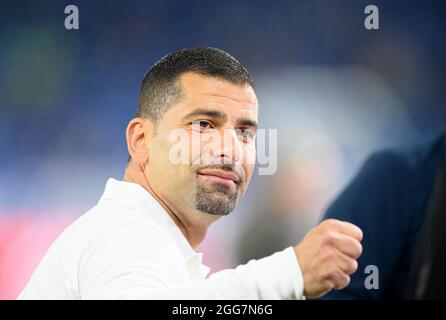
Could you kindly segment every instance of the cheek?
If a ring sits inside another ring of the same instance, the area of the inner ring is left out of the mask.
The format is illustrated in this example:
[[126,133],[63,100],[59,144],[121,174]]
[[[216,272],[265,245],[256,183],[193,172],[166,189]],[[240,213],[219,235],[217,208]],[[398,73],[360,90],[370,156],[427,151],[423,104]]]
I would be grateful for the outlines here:
[[189,187],[194,185],[194,177],[189,164],[175,163],[171,163],[169,156],[169,146],[166,145],[161,148],[154,149],[153,156],[151,165],[148,168],[149,179],[155,183],[166,195],[178,195],[184,193]]
[[244,149],[243,150],[243,160],[242,162],[245,168],[246,172],[247,175],[251,176],[255,166],[256,162],[256,150],[254,142],[249,144],[245,145]]
[[169,156],[169,151],[171,150],[171,146],[169,141],[159,140],[157,140],[152,144],[150,161],[151,161],[155,162],[157,167],[164,167],[170,165]]
[[178,179],[182,173],[182,166],[181,161],[180,163],[181,158],[177,159],[178,158],[172,156],[172,150],[175,151],[174,147],[174,143],[166,139],[156,139],[152,144],[150,152],[149,163],[149,173],[154,181],[156,181],[160,185],[167,186],[171,184],[171,181],[175,181],[176,176]]
[[256,160],[256,151],[255,144],[249,144],[244,148],[243,161],[243,167],[246,175],[245,180],[243,187],[243,193],[245,193],[250,183],[250,181],[254,172]]
[[247,165],[245,171],[246,169],[246,181],[248,185],[252,177],[254,171],[255,165]]

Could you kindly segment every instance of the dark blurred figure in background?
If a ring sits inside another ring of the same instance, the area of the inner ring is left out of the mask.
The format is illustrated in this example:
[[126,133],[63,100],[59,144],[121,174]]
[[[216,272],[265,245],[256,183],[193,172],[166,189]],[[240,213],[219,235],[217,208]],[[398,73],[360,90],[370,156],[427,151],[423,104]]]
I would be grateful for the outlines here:
[[443,229],[446,224],[446,160],[442,166],[437,176],[431,197],[426,212],[425,221],[421,230],[419,240],[417,246],[417,251],[410,278],[406,297],[409,299],[427,300],[438,299],[446,299],[446,275],[444,271],[446,268],[446,234]]
[[[406,293],[411,283],[410,276],[414,261],[418,254],[418,241],[428,210],[428,204],[432,194],[435,182],[446,162],[446,131],[433,139],[411,150],[399,151],[384,151],[373,154],[366,162],[358,174],[331,206],[325,214],[324,219],[334,218],[349,221],[359,226],[364,232],[363,246],[364,250],[358,261],[359,265],[357,272],[351,276],[351,284],[342,291],[334,291],[326,295],[323,299],[400,299],[407,298]],[[376,265],[379,271],[379,289],[367,289],[364,283],[365,279],[368,275],[363,272],[368,265]],[[420,251],[427,249],[423,245]],[[409,298],[416,298],[412,294]]]

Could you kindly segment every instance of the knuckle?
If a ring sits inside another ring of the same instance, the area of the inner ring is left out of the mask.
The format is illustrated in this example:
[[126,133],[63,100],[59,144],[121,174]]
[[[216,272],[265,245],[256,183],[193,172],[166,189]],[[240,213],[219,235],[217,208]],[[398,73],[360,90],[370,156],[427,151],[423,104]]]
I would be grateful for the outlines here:
[[333,281],[329,280],[325,280],[323,283],[323,284],[325,288],[325,289],[330,291],[334,289],[335,285],[335,283]]
[[362,241],[364,234],[363,236],[363,231],[358,227],[357,226],[358,233],[358,237],[360,241]]
[[330,280],[331,278],[331,274],[329,270],[327,269],[326,269],[321,273],[321,277],[323,281]]
[[353,260],[352,273],[356,272],[358,269],[358,262],[355,260]]
[[328,264],[333,263],[336,261],[336,253],[331,249],[327,249],[326,251],[325,249],[324,262]]
[[349,237],[346,243],[348,245],[346,253],[347,253],[352,256],[352,257],[357,258],[360,256],[362,250],[362,246],[361,245],[356,239]]
[[339,276],[338,280],[337,280],[335,288],[338,290],[339,290],[343,289],[349,285],[350,281],[350,277],[347,275],[343,275]]
[[349,263],[348,269],[348,273],[351,274],[357,271],[358,266],[358,262],[356,260],[352,259],[351,260]]
[[337,224],[338,222],[338,220],[330,218],[331,219],[327,219],[323,221],[323,224],[328,227],[331,227]]
[[362,245],[357,241],[356,240],[353,244],[353,254],[355,258],[358,258],[362,253]]
[[330,246],[334,245],[337,239],[337,236],[335,232],[329,231],[324,234],[323,241],[325,245],[330,245]]
[[346,276],[343,277],[341,284],[341,289],[342,289],[348,286],[350,282],[350,277],[346,275]]
[[361,243],[358,243],[358,256],[357,257],[361,256],[363,251],[363,247],[362,247]]
[[323,277],[324,279],[333,280],[331,281],[336,280],[338,271],[337,270],[336,266],[333,263],[332,265],[326,268],[324,274],[323,272]]

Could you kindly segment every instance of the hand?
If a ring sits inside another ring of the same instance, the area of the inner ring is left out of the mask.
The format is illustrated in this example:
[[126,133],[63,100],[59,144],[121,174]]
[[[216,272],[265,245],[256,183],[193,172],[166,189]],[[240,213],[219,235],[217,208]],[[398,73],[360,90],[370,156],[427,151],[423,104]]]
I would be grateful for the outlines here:
[[362,253],[362,247],[360,243],[363,236],[361,229],[351,223],[330,219],[322,222],[317,226],[308,232],[302,241],[294,247],[301,269],[304,281],[304,295],[310,297],[319,297],[327,293],[333,289],[339,290],[344,288],[350,283],[350,279],[349,275],[353,273],[357,270],[358,264],[356,260]]

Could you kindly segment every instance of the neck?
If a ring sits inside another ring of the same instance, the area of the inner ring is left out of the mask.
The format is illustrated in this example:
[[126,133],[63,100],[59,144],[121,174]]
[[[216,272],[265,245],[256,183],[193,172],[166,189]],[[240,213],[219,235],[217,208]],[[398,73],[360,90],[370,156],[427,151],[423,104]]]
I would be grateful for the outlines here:
[[194,211],[188,213],[187,210],[175,210],[176,207],[163,200],[161,196],[151,187],[146,178],[142,169],[130,168],[130,164],[123,177],[123,181],[135,183],[139,184],[151,194],[160,204],[175,223],[194,250],[195,250],[204,239],[211,223],[215,221],[218,217]]

